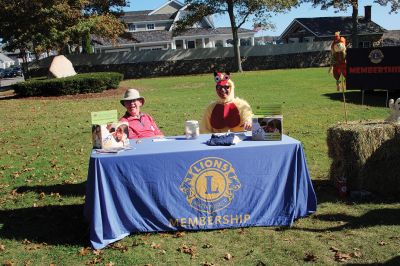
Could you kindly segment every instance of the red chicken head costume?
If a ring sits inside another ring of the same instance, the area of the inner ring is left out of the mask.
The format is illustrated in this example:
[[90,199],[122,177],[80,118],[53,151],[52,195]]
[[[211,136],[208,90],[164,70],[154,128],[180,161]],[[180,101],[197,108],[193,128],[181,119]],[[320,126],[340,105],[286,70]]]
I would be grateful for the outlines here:
[[341,90],[340,81],[340,77],[342,74],[345,79],[346,77],[346,42],[345,38],[340,36],[340,32],[336,32],[335,35],[334,40],[331,45],[331,66],[330,70],[336,80],[337,90],[339,91]]
[[224,73],[214,72],[214,76],[216,84],[216,93],[218,98],[208,106],[203,116],[200,127],[201,133],[218,133],[231,131],[235,132],[247,130],[249,129],[248,125],[251,126],[252,114],[250,105],[244,100],[235,97],[235,88],[234,83],[230,78],[230,73],[228,72]]

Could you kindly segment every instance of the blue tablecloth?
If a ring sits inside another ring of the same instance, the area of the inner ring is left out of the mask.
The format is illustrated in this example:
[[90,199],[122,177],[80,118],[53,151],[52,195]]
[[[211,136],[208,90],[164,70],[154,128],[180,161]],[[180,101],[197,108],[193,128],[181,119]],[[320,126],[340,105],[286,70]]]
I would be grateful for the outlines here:
[[92,153],[89,166],[85,204],[85,215],[90,223],[90,240],[93,248],[99,249],[132,233],[139,232],[169,231],[176,230],[197,230],[255,226],[290,226],[295,219],[308,215],[316,211],[316,197],[309,175],[301,143],[294,139],[284,135],[281,141],[255,141],[245,140],[233,146],[208,146],[204,143],[209,139],[211,135],[201,135],[196,140],[187,140],[183,137],[168,137],[167,141],[155,142],[150,139],[146,139],[139,143],[131,141],[133,149],[115,154],[100,154]]

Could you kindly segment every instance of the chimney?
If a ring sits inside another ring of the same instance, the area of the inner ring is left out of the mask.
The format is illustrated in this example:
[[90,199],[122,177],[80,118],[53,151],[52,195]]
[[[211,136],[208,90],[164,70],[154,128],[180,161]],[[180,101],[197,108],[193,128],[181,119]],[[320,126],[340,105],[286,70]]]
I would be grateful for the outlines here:
[[371,20],[371,6],[369,5],[365,6],[364,7],[364,17],[366,21],[370,22]]

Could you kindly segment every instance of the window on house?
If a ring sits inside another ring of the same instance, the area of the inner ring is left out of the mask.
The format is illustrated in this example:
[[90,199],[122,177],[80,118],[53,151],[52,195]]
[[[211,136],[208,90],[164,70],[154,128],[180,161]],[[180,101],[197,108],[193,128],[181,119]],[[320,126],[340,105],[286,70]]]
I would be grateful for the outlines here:
[[288,43],[298,43],[299,42],[299,38],[289,38]]
[[146,28],[147,26],[147,30],[154,30],[155,29],[155,25],[153,24],[147,24]]
[[251,46],[251,39],[249,38],[241,38],[240,41],[240,46]]
[[136,25],[132,23],[128,23],[128,31],[131,32],[136,31]]
[[216,40],[215,43],[215,47],[223,47],[223,41],[221,40]]
[[176,49],[183,49],[183,40],[177,40],[176,39],[175,44]]
[[234,43],[233,39],[229,39],[227,40],[226,41],[226,47],[231,47],[235,44]]
[[313,42],[314,38],[315,37],[304,37],[303,40],[303,42]]
[[190,49],[195,48],[195,41],[187,41],[187,48]]
[[370,41],[362,41],[360,42],[359,43],[359,48],[367,48],[371,47],[371,45]]

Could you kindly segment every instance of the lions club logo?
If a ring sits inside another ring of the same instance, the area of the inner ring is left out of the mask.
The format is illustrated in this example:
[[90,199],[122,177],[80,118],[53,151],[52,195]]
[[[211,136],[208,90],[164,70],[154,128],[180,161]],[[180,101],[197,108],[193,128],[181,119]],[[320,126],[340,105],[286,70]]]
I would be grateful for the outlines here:
[[197,210],[211,214],[212,213],[225,208],[230,204],[234,196],[234,192],[240,189],[240,182],[236,175],[235,171],[231,164],[226,160],[216,157],[207,157],[193,163],[188,170],[184,179],[180,186],[180,190],[186,195],[186,198],[191,207]]
[[381,50],[377,49],[375,49],[371,51],[368,57],[369,57],[370,61],[375,64],[377,64],[381,62],[383,60],[384,56]]

